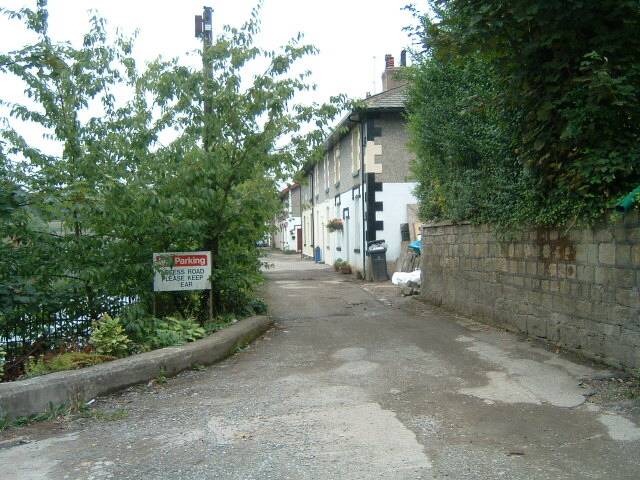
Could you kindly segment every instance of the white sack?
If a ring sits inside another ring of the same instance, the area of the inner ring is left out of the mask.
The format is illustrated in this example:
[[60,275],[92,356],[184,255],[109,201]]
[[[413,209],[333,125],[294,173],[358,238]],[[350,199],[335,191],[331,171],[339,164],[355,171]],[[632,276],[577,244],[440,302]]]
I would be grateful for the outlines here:
[[421,281],[421,273],[420,268],[412,272],[395,272],[392,277],[392,282],[394,285],[403,286],[407,285],[408,282],[412,282],[416,285],[420,285]]

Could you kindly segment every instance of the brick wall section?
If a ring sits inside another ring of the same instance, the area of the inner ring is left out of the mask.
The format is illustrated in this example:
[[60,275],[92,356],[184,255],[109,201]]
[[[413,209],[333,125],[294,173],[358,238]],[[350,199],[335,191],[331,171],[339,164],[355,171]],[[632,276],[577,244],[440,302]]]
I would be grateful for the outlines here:
[[490,226],[439,224],[428,225],[423,228],[422,295],[430,302],[527,335],[544,339],[611,365],[632,368],[640,368],[640,221],[637,213],[633,212],[620,221],[601,228],[571,231],[565,235],[555,231],[529,231],[509,241],[502,239]]

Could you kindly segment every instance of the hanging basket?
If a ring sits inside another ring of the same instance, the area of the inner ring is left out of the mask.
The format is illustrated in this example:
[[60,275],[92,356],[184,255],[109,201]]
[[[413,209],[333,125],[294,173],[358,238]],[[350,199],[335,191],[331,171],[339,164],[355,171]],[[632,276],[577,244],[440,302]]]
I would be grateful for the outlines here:
[[326,226],[329,232],[340,231],[344,230],[343,229],[343,222],[342,220],[338,218],[334,218],[328,222]]

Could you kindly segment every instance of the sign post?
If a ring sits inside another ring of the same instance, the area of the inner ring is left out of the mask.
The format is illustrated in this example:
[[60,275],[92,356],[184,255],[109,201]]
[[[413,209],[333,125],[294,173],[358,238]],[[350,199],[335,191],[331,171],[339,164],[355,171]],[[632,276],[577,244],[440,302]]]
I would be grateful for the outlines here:
[[[173,252],[153,253],[154,283],[154,292],[197,290],[209,290],[209,320],[213,320],[213,296],[211,286],[211,251],[199,251],[197,252]],[[154,300],[154,311],[155,309],[155,298]]]

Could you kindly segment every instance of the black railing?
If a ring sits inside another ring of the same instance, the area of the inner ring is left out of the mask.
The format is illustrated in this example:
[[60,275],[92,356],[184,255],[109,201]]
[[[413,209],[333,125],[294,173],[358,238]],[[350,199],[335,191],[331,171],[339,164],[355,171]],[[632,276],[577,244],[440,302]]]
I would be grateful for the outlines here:
[[96,301],[94,298],[90,307],[85,300],[79,300],[77,304],[54,312],[42,311],[36,314],[26,314],[5,324],[0,326],[0,347],[6,352],[5,369],[5,379],[14,379],[23,373],[24,364],[29,357],[35,357],[53,351],[67,349],[81,349],[87,345],[91,332],[91,323],[105,313],[115,317],[125,306],[135,303],[138,299],[126,297],[118,298],[110,297]]

